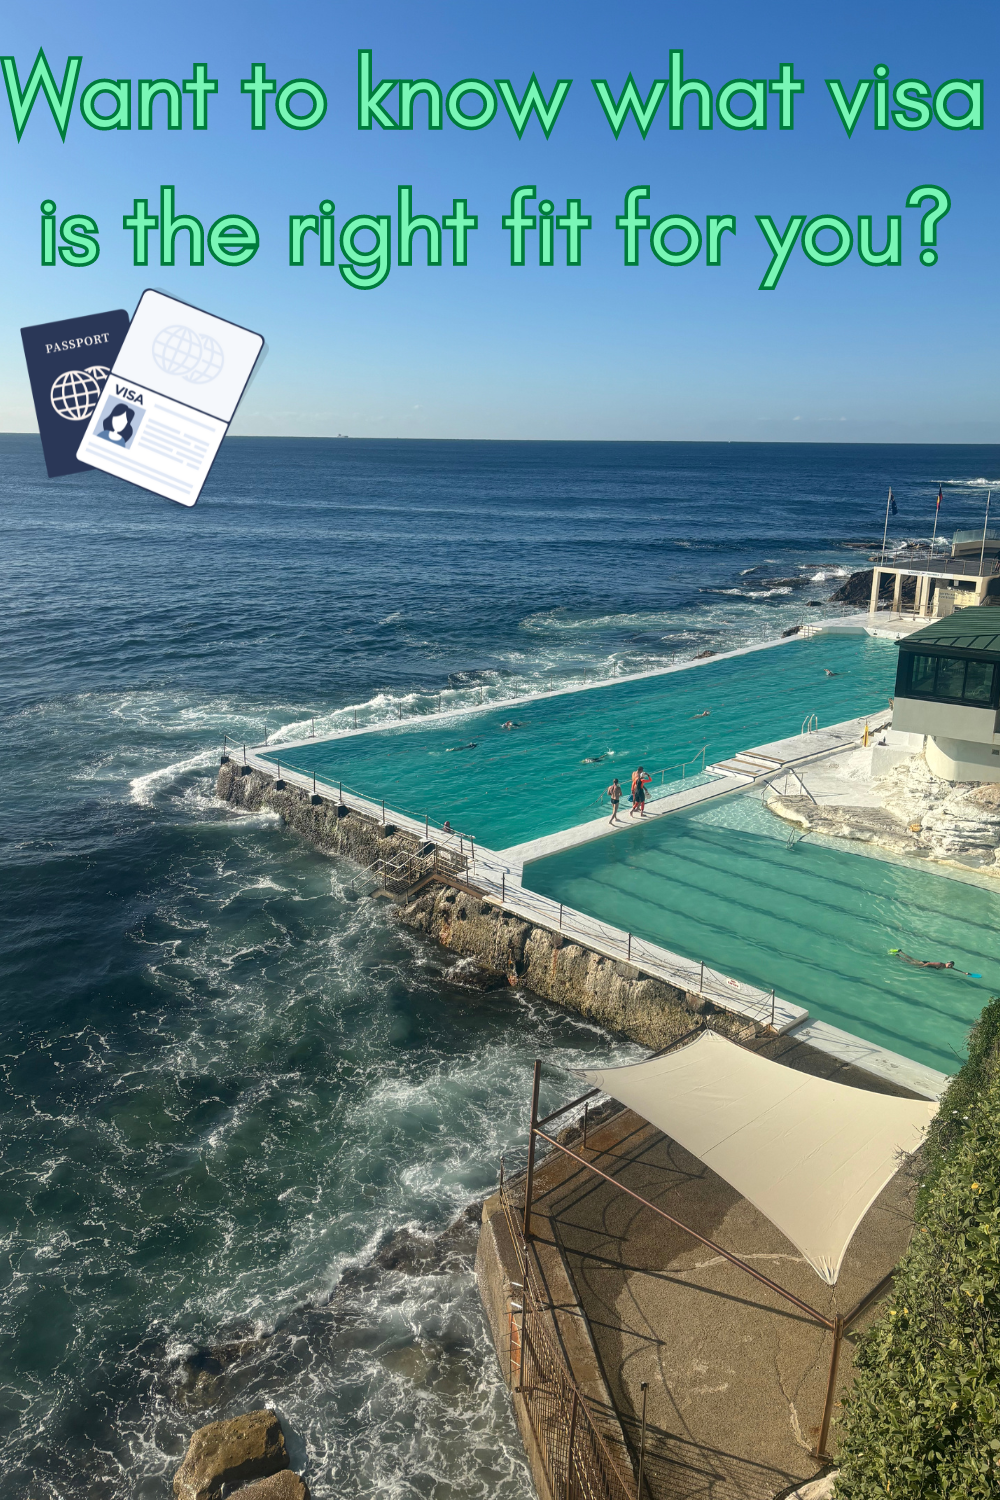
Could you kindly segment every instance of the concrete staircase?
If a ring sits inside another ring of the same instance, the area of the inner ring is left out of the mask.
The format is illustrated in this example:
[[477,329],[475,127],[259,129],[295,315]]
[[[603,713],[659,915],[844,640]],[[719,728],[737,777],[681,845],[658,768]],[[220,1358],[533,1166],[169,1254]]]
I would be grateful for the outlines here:
[[739,776],[750,782],[766,775],[770,775],[781,769],[785,761],[752,750],[738,753],[729,759],[707,766],[706,770],[720,775]]

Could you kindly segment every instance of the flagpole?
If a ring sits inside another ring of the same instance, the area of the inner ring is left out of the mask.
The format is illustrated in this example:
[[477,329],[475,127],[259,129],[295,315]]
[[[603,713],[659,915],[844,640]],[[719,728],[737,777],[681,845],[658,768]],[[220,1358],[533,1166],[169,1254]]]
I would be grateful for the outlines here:
[[984,519],[984,523],[979,572],[981,577],[982,573],[986,535],[990,506],[991,489],[988,492],[987,506]]
[[886,545],[888,521],[889,517],[889,508],[891,503],[892,495],[891,487],[890,485],[887,497],[883,543],[881,561],[884,562]]
[[[938,521],[940,506],[940,498],[936,499],[934,527],[932,537],[931,551],[933,552],[936,539],[936,532]],[[939,497],[941,493],[941,488],[939,485]]]

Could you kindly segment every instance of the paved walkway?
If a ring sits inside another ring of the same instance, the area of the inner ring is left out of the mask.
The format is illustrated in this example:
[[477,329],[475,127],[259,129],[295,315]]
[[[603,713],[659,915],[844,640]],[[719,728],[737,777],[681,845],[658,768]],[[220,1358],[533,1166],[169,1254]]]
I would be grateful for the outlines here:
[[[638,1448],[642,1381],[648,1382],[646,1471],[652,1500],[768,1500],[821,1471],[811,1452],[818,1438],[832,1343],[828,1332],[744,1273],[557,1152],[536,1173],[534,1232],[560,1246],[593,1338],[613,1402],[635,1452]],[[898,1174],[866,1216],[848,1252],[837,1288],[825,1286],[795,1248],[756,1209],[700,1162],[628,1110],[589,1134],[587,1156],[603,1170],[752,1264],[824,1314],[849,1311],[896,1263],[908,1244],[913,1183],[906,1172]],[[851,1378],[853,1344],[847,1338],[842,1346],[839,1389]]]

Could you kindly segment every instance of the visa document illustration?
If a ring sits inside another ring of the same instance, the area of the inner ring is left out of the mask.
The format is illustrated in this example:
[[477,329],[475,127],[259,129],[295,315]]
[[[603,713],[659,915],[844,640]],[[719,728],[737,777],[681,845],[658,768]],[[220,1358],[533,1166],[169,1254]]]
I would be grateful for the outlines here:
[[80,461],[185,505],[195,504],[263,345],[262,336],[158,292],[147,289],[142,296],[76,455]]
[[86,471],[90,466],[77,458],[77,451],[84,426],[102,400],[102,393],[129,327],[128,313],[122,309],[21,328],[21,335],[47,472],[50,478]]

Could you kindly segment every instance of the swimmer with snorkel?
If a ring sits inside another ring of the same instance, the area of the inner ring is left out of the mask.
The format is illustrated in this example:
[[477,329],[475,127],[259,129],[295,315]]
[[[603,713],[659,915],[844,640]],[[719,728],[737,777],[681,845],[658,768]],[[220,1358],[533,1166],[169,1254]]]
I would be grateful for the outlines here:
[[[890,956],[896,956],[902,960],[914,966],[937,970],[948,970],[955,969],[955,961],[927,961],[917,959],[907,954],[902,949],[888,949]],[[966,977],[982,978],[982,975],[969,972],[955,970]]]

